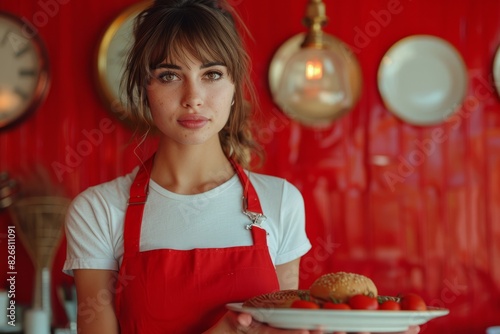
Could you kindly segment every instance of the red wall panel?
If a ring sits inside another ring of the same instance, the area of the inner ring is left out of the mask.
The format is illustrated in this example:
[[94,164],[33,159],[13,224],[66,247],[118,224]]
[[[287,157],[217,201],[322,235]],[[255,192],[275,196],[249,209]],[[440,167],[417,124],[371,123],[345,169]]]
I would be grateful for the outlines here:
[[[436,1],[425,0],[325,1],[330,22],[325,30],[349,44],[360,63],[363,74],[362,95],[356,107],[348,114],[325,128],[308,128],[284,116],[271,99],[267,82],[268,67],[273,54],[286,39],[305,30],[301,24],[306,1],[232,0],[234,5],[248,25],[253,36],[248,42],[254,62],[254,79],[263,105],[256,136],[265,147],[268,159],[261,171],[286,178],[299,187],[306,200],[307,230],[314,247],[302,260],[301,285],[306,288],[319,274],[340,270],[356,271],[371,276],[385,295],[413,290],[422,294],[432,305],[450,308],[451,315],[431,322],[424,327],[424,333],[483,333],[488,325],[499,324],[500,304],[500,182],[500,99],[493,86],[492,63],[500,41],[500,2],[492,0]],[[71,198],[87,187],[113,178],[129,171],[135,164],[134,143],[129,143],[131,132],[109,114],[99,99],[93,75],[94,57],[100,35],[115,16],[134,1],[21,0],[0,2],[0,10],[7,10],[31,21],[46,42],[52,66],[52,84],[48,97],[38,111],[16,127],[0,132],[0,169],[19,177],[41,165],[57,187],[62,187]],[[377,88],[377,70],[384,53],[398,40],[411,34],[430,34],[446,39],[456,47],[466,62],[469,78],[467,98],[453,120],[436,126],[418,127],[402,122],[386,109]],[[68,166],[69,152],[76,150],[88,140],[84,131],[100,130],[100,123],[108,119],[114,123],[111,130],[63,173],[56,173],[54,163]],[[32,268],[26,255],[20,250],[19,256],[24,260],[26,268],[18,278],[23,289],[19,296],[21,302],[28,303],[31,297]],[[64,255],[64,241],[54,264],[54,285],[70,282],[70,278],[60,273]],[[60,306],[56,304],[58,325],[65,322]],[[0,219],[5,226],[10,223],[10,216],[3,210]],[[420,164],[407,163],[419,153],[423,158]],[[432,141],[438,132],[445,140]],[[6,226],[0,236],[5,241]]]

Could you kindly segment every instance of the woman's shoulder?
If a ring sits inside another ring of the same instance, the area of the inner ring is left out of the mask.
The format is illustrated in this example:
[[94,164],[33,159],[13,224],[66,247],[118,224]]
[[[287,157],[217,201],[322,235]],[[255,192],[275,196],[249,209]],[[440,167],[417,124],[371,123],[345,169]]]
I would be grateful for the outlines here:
[[83,205],[87,203],[91,205],[95,205],[98,203],[106,203],[109,205],[117,205],[127,200],[129,193],[130,186],[132,183],[137,172],[137,168],[127,174],[105,182],[89,187],[76,196],[73,201],[73,205]]
[[281,177],[264,174],[260,173],[250,172],[249,174],[249,178],[252,184],[255,188],[257,192],[261,193],[267,193],[272,194],[275,196],[279,195],[289,197],[294,197],[299,199],[303,198],[298,188],[292,183],[286,179]]
[[274,186],[278,184],[283,184],[288,182],[287,180],[281,177],[251,171],[247,171],[249,177],[251,181],[261,182],[265,183],[270,184]]

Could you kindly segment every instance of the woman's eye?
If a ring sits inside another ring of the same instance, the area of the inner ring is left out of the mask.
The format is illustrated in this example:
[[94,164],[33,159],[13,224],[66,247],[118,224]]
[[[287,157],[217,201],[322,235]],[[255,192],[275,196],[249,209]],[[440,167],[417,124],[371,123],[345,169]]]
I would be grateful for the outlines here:
[[206,76],[209,80],[214,81],[221,79],[223,75],[221,72],[215,71],[211,71],[207,73],[206,72]]
[[175,73],[171,72],[163,72],[165,73],[161,73],[158,77],[161,81],[168,82],[175,81],[177,79],[177,75]]

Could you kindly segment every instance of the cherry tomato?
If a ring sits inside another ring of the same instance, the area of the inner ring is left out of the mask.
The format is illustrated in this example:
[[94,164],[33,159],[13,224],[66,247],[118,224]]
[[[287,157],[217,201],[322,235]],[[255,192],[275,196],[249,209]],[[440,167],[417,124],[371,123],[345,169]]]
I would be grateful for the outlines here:
[[422,311],[427,309],[426,303],[425,302],[422,297],[417,294],[413,293],[407,293],[402,295],[400,301],[400,305],[402,310],[417,310]]
[[391,300],[386,300],[379,305],[379,309],[382,310],[400,310],[401,308],[400,304],[398,302]]
[[360,294],[358,295],[352,296],[349,300],[349,305],[352,309],[365,310],[374,310],[378,309],[378,302],[377,298],[372,297],[365,295]]
[[323,309],[328,309],[345,310],[349,310],[352,308],[346,303],[339,303],[327,302],[323,304]]
[[321,307],[316,303],[311,301],[303,300],[296,300],[292,302],[291,307],[291,308],[310,309],[318,309]]

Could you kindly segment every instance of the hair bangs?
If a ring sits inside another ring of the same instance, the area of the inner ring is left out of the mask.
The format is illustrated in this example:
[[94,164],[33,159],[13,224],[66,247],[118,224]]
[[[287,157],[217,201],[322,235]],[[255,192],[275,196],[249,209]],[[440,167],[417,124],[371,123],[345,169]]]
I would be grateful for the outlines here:
[[[219,30],[213,29],[214,24],[219,23],[220,18],[216,18],[208,12],[204,11],[197,13],[190,11],[184,10],[181,15],[166,16],[157,26],[156,30],[149,42],[152,51],[149,60],[149,68],[153,69],[163,62],[173,63],[182,62],[189,57],[194,57],[201,62],[205,63],[214,61],[221,62],[227,66],[230,77],[234,79],[234,75],[236,71],[236,65],[234,59],[236,59],[239,51],[227,42],[228,38],[235,39],[231,33],[234,28],[229,26]],[[221,35],[221,30],[226,33]]]

